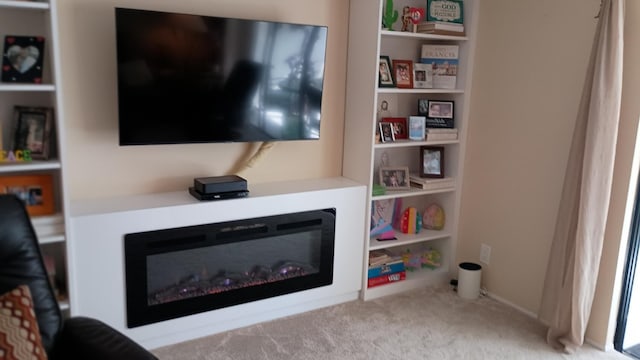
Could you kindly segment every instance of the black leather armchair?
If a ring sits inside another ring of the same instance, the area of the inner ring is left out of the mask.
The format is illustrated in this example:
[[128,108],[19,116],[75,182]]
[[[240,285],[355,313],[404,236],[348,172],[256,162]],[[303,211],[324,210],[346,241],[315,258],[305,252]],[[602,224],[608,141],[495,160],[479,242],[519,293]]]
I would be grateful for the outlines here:
[[20,285],[28,285],[33,299],[34,308],[44,347],[50,359],[90,359],[94,360],[109,359],[158,359],[154,355],[121,333],[102,322],[95,319],[84,317],[63,318],[58,303],[48,279],[37,238],[23,202],[15,195],[0,195],[0,294],[4,294]]

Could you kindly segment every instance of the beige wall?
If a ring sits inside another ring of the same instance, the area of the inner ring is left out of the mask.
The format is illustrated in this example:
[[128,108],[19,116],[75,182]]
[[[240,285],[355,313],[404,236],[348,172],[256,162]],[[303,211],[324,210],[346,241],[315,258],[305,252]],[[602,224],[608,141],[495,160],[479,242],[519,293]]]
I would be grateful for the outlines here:
[[333,176],[340,176],[344,114],[348,3],[341,0],[268,0],[264,1],[242,0],[130,0],[126,1],[106,0],[59,0],[60,41],[64,87],[64,100],[66,136],[66,185],[71,200],[87,198],[169,191],[186,190],[194,177],[224,175],[229,173],[253,151],[255,144],[200,144],[132,147],[119,147],[117,135],[115,36],[113,10],[115,6],[154,9],[190,13],[327,25],[329,28],[321,135],[321,141],[301,141],[280,143],[257,164],[243,175],[252,183]]
[[[532,313],[538,312],[572,133],[596,25],[599,0],[531,1],[483,0],[481,7],[468,148],[466,161],[458,259],[478,261],[481,243],[492,246],[491,263],[483,268],[483,282],[490,292]],[[638,101],[631,101],[627,91],[632,90],[625,72],[625,104],[620,129],[613,198],[596,298],[587,338],[602,346],[611,342],[610,309],[618,306],[614,286],[617,273],[620,244],[624,239],[624,219],[638,118]],[[627,52],[637,54],[639,49],[627,41]],[[636,64],[638,60],[627,54],[626,62]]]

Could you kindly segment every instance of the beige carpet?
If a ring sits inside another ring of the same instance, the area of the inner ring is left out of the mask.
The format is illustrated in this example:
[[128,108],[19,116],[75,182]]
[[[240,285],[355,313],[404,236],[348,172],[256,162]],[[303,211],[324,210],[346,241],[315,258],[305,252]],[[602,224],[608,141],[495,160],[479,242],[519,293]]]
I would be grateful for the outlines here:
[[536,321],[514,309],[489,298],[470,300],[460,299],[449,287],[413,291],[366,302],[356,301],[256,325],[154,350],[153,352],[162,359],[281,360],[351,359],[382,360],[401,359],[405,360],[442,359],[535,359],[630,360],[625,356],[613,351],[606,353],[586,345],[573,355],[567,355],[551,349],[544,341],[545,328]]

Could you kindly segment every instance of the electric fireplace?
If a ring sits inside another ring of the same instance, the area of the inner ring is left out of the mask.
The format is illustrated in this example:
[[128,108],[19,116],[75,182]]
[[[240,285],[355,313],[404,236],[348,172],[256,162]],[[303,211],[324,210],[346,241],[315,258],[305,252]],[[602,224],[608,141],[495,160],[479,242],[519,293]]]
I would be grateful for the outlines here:
[[332,284],[333,279],[334,246],[336,210],[332,208],[209,224],[124,234],[127,327],[131,328],[175,318]]

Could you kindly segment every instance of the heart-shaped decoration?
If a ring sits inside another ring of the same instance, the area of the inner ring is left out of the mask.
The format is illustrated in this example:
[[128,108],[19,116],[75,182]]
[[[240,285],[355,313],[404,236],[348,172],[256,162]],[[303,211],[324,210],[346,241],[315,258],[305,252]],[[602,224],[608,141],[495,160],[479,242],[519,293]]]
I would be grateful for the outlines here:
[[40,56],[40,51],[34,46],[30,46],[22,47],[18,45],[11,45],[7,51],[6,55],[9,60],[11,64],[16,70],[22,74],[26,73],[28,71],[36,65]]

